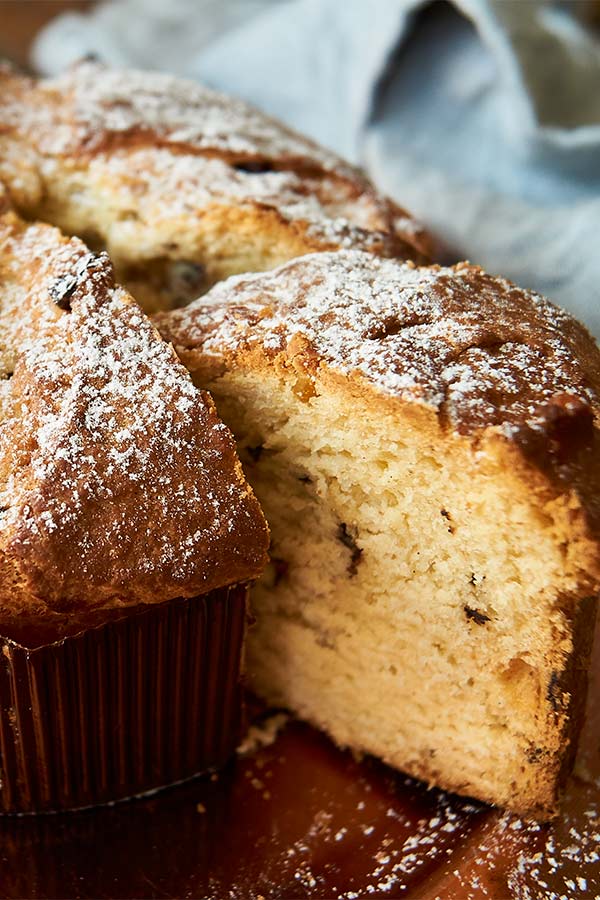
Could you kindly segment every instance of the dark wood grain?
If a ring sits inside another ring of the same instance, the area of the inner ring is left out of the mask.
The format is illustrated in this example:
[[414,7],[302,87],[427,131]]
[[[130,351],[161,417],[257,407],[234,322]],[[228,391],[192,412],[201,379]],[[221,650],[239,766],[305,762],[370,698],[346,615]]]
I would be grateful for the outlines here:
[[[590,810],[600,816],[600,788],[574,780],[571,784],[563,817],[552,826],[539,826],[506,816],[490,808],[427,788],[369,759],[359,762],[307,725],[291,721],[272,744],[235,761],[217,775],[208,775],[152,797],[79,813],[22,818],[0,817],[0,896],[7,898],[224,898],[231,900],[278,900],[282,898],[374,898],[407,897],[416,900],[561,896],[595,897],[600,891],[600,867],[594,856],[600,844],[589,836],[598,830],[600,822],[590,818]],[[577,878],[585,879],[585,892],[569,891]]]

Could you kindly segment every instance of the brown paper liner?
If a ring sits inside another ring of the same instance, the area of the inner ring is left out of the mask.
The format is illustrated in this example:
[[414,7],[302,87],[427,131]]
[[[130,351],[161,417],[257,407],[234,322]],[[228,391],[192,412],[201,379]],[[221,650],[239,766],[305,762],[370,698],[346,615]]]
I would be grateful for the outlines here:
[[75,809],[130,797],[183,779],[225,762],[239,743],[242,722],[241,675],[241,651],[246,612],[247,586],[219,589],[197,598],[181,599],[154,605],[62,640],[31,649],[4,637],[0,662],[0,813],[23,813]]

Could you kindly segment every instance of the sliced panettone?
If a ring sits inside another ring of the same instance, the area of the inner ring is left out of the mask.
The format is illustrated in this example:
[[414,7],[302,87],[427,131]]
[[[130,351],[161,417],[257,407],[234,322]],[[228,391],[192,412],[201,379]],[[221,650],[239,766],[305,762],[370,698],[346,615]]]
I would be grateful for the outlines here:
[[188,374],[139,307],[123,289],[115,285],[112,266],[106,254],[93,255],[80,240],[64,238],[54,227],[24,222],[6,208],[0,218],[0,536],[0,634],[7,623],[39,617],[48,622],[55,615],[86,617],[90,612],[193,596],[255,578],[264,566],[268,535],[258,504],[242,473],[230,432],[219,419],[210,396],[194,388]]
[[600,571],[600,453],[597,420],[600,385],[600,353],[586,329],[544,299],[469,265],[421,268],[354,251],[308,255],[265,274],[231,278],[188,307],[155,317],[160,331],[172,343],[198,385],[209,389],[236,437],[245,468],[271,526],[273,561],[252,595],[256,624],[249,635],[247,663],[253,688],[268,701],[288,707],[328,731],[340,744],[373,754],[430,783],[527,813],[552,815],[572,759],[579,728]]
[[16,206],[27,216],[40,218],[109,251],[119,277],[147,308],[161,308],[188,303],[220,278],[239,272],[265,270],[307,252],[353,247],[403,259],[423,259],[430,251],[430,241],[421,227],[393,202],[378,195],[363,175],[334,155],[240,101],[222,95],[197,84],[159,73],[113,70],[88,61],[55,79],[33,81],[0,69],[0,177],[5,180]]

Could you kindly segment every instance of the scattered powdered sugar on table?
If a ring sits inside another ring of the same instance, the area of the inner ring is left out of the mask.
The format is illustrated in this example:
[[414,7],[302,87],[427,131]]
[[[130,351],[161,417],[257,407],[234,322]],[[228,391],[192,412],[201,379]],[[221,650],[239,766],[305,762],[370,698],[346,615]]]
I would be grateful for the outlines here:
[[[486,425],[500,426],[508,436],[524,425],[533,430],[543,428],[550,406],[561,393],[584,404],[595,404],[599,385],[591,382],[590,371],[597,382],[597,350],[591,337],[571,317],[542,298],[464,263],[453,268],[421,267],[378,258],[359,251],[342,251],[334,253],[312,254],[290,262],[269,273],[229,278],[185,309],[157,316],[157,323],[165,336],[184,351],[196,349],[207,356],[228,356],[259,344],[271,355],[302,350],[296,340],[302,337],[326,365],[344,373],[357,373],[383,393],[431,407],[463,431]],[[588,368],[586,355],[594,361]]]
[[[371,868],[366,874],[361,871],[360,888],[339,890],[327,895],[342,900],[356,900],[372,894],[396,896],[411,895],[411,887],[421,879],[421,870],[429,870],[433,864],[443,865],[448,853],[469,830],[469,816],[478,817],[484,810],[438,792],[433,814],[413,821],[413,815],[402,805],[396,808],[393,791],[389,796],[390,805],[383,820],[378,810],[374,825],[365,824],[369,813],[357,808],[357,817],[341,827],[334,824],[336,817],[334,810],[322,809],[316,813],[306,835],[287,849],[287,859],[295,867],[292,871],[293,878],[306,889],[306,896],[322,896],[320,865],[313,863],[331,857],[331,867],[337,858],[335,845],[349,844],[342,852],[359,854],[362,859],[371,858]],[[398,842],[397,835],[404,832],[405,836],[402,842]],[[340,862],[346,881],[346,863]],[[391,820],[390,829],[384,826],[385,819]],[[410,779],[406,779],[407,785],[415,785]]]
[[235,773],[223,773],[224,792],[203,800],[219,818],[224,808],[233,810],[222,832],[215,832],[219,843],[234,832],[227,850],[227,874],[218,874],[205,897],[217,898],[278,900],[282,897],[336,898],[340,900],[395,897],[441,900],[590,900],[600,897],[600,798],[597,784],[576,778],[570,780],[558,819],[547,825],[428,787],[367,757],[358,760],[292,717],[278,732],[275,741],[259,745],[236,761]]
[[600,895],[600,818],[597,800],[591,800],[574,814],[566,810],[556,822],[546,826],[505,813],[495,813],[480,833],[476,847],[457,848],[458,864],[443,881],[444,892],[436,895],[436,900],[444,900],[448,897],[472,900],[482,897],[495,898],[499,896],[498,875],[506,886],[506,894],[514,900],[572,900],[577,897],[597,899]]
[[[372,867],[368,882],[360,891],[347,890],[337,894],[338,900],[356,900],[370,894],[421,896],[421,892],[433,900],[475,900],[508,896],[513,900],[571,900],[577,897],[598,899],[600,895],[600,818],[597,804],[593,803],[577,817],[577,827],[569,826],[569,841],[557,835],[557,828],[565,829],[565,824],[546,826],[505,813],[497,813],[478,806],[473,808],[441,793],[438,800],[438,812],[428,819],[419,819],[401,845],[388,836],[379,842],[379,849],[372,854]],[[412,879],[422,867],[428,868],[433,860],[436,864],[426,883]],[[482,825],[471,832],[463,830],[470,817],[481,819]],[[390,807],[387,814],[403,817]],[[442,892],[435,893],[438,883]]]
[[543,843],[532,853],[525,849],[520,851],[508,879],[508,884],[517,900],[535,900],[542,895],[545,900],[573,900],[577,897],[600,899],[600,807],[597,794],[595,799],[589,799],[575,815],[567,811],[556,824],[543,831]]

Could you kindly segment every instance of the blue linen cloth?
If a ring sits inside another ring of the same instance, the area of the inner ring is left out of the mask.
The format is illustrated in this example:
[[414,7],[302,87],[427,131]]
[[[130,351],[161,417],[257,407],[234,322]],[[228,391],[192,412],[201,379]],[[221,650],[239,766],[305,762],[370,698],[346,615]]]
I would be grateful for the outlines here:
[[165,69],[200,80],[243,97],[364,167],[378,186],[418,216],[440,236],[454,255],[470,259],[525,286],[537,289],[576,314],[600,338],[600,36],[585,29],[572,17],[573,5],[531,0],[456,0],[433,3],[417,0],[172,0],[113,0],[86,14],[60,16],[38,37],[32,60],[43,71],[52,73],[90,52],[112,63]]

